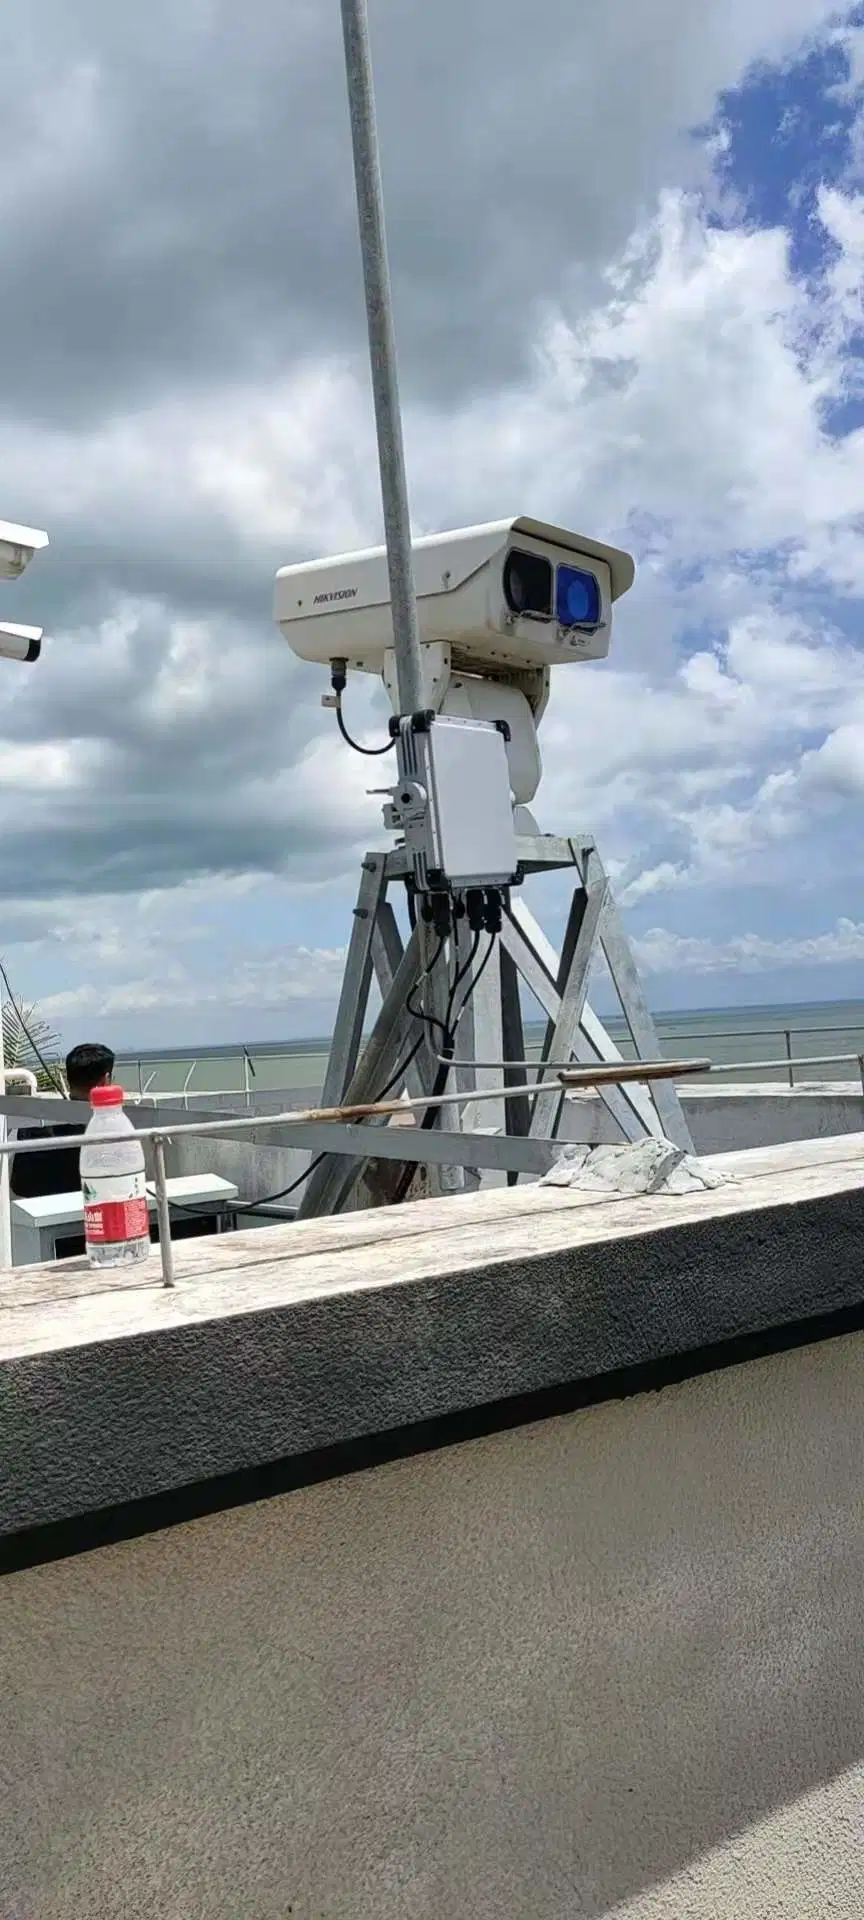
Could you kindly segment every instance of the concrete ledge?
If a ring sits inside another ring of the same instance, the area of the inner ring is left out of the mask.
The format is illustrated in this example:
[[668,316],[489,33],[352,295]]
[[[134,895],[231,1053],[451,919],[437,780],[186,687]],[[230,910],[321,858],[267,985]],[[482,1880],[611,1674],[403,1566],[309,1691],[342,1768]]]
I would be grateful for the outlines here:
[[501,1191],[177,1247],[177,1291],[162,1290],[155,1260],[144,1281],[95,1279],[80,1262],[0,1276],[0,1535],[48,1524],[500,1400],[604,1375],[857,1305],[864,1299],[864,1135],[723,1157],[738,1182],[708,1194],[613,1201],[538,1187]]
[[[864,1126],[864,1091],[859,1078],[838,1082],[798,1083],[793,1089],[783,1082],[734,1082],[718,1080],[679,1085],[679,1094],[698,1154],[713,1154],[754,1149],[768,1143],[777,1145],[860,1132]],[[593,1142],[613,1142],[617,1136],[614,1124],[597,1095],[579,1093],[567,1098],[566,1137]]]

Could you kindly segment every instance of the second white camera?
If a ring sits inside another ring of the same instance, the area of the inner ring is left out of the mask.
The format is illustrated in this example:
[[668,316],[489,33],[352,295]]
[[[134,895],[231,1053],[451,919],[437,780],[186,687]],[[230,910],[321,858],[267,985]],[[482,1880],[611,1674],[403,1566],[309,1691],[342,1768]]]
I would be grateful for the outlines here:
[[48,544],[48,537],[45,532],[0,520],[0,578],[11,579],[19,577],[37,552],[42,551]]

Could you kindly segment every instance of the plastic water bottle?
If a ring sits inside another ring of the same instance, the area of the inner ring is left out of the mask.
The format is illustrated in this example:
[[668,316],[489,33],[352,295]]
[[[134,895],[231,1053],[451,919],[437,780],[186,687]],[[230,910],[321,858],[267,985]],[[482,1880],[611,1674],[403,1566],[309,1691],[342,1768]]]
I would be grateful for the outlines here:
[[[124,1091],[116,1085],[95,1086],[90,1095],[92,1115],[84,1135],[80,1155],[80,1173],[84,1206],[85,1240],[90,1266],[103,1268],[141,1261],[149,1257],[151,1246],[143,1148],[130,1119],[123,1110]],[[123,1139],[105,1141],[105,1135],[123,1134]]]

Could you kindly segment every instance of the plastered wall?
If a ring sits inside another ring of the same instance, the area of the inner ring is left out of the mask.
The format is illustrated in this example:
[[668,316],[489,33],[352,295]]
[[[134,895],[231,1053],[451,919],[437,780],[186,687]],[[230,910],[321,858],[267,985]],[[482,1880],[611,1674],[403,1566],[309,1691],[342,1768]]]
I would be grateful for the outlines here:
[[614,1914],[618,1920],[855,1920],[864,1898],[864,1338],[852,1337],[389,1466],[0,1580],[0,1914],[14,1920],[457,1920],[562,1920]]

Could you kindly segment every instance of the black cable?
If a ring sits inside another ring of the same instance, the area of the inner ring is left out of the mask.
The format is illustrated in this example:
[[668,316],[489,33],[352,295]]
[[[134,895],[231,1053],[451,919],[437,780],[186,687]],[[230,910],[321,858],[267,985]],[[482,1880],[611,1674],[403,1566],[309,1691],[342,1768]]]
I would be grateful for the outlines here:
[[[442,933],[439,937],[436,949],[419,978],[415,987],[411,989],[406,997],[406,1010],[419,1022],[431,1028],[436,1026],[440,1028],[446,1040],[447,1032],[444,1022],[434,1015],[428,1013],[414,1002],[414,995],[421,988],[437,966],[442,954],[446,940],[446,935]],[[381,1100],[383,1094],[376,1096]]]
[[419,1051],[423,1041],[422,1033],[416,1041],[410,1051],[395,1071],[384,1087],[376,1096],[375,1104],[382,1102],[398,1083],[402,1080]]
[[286,1198],[300,1186],[317,1168],[327,1156],[321,1151],[310,1163],[308,1167],[287,1186],[277,1192],[260,1198],[254,1202],[244,1203],[233,1211],[238,1214],[255,1213],[259,1207],[273,1205],[276,1201]]
[[331,686],[335,699],[335,708],[338,727],[345,742],[356,752],[367,757],[373,757],[387,753],[395,746],[396,735],[394,731],[385,745],[374,748],[365,747],[353,739],[345,724],[341,703],[347,680],[347,660],[342,657],[331,660]]
[[444,1043],[446,1044],[449,1030],[445,1022],[437,1016],[426,1011],[416,1004],[413,997],[415,990],[413,988],[406,998],[406,1009],[416,1020],[430,1029],[438,1028],[443,1036]]
[[[385,1084],[368,1104],[376,1105],[384,1101],[386,1097],[403,1078],[419,1051],[423,1041],[422,1033]],[[437,966],[443,950],[446,936],[441,935],[434,953],[421,974],[417,983],[419,989]],[[411,1006],[411,994],[406,997],[406,1008],[417,1019],[423,1023],[434,1021],[434,1016],[428,1015],[421,1010]]]
[[[310,1162],[309,1166],[286,1187],[278,1192],[264,1196],[253,1202],[247,1202],[225,1209],[236,1216],[257,1212],[261,1208],[271,1205],[277,1201],[286,1198],[300,1186],[326,1157],[325,1153],[321,1152]],[[214,1211],[212,1204],[204,1201],[195,1206],[169,1199],[169,1209],[196,1218],[204,1218]]]
[[479,945],[481,929],[475,930],[470,950],[462,966],[456,972],[449,997],[446,1015],[448,1041],[455,1043],[455,1032],[467,1000],[463,1004],[454,1023],[455,999],[459,987],[473,966]]
[[[459,987],[472,967],[479,944],[480,929],[475,932],[469,953],[454,977],[449,996],[445,1022],[410,1006],[410,995],[406,999],[406,1006],[422,1023],[441,1027],[447,1047],[454,1048],[457,1028],[467,1005],[490,959],[497,935],[491,933],[489,948],[454,1020],[455,998]],[[284,1189],[229,1209],[237,1217],[254,1213],[287,1197],[306,1181],[328,1155],[322,1151],[310,1162],[309,1166]],[[401,1081],[422,1045],[421,1034],[386,1084],[369,1104],[375,1105],[383,1101],[396,1084]],[[169,1200],[170,1209],[198,1218],[206,1217],[208,1209],[206,1202],[197,1208]],[[441,935],[434,953],[419,980],[418,986],[422,985],[437,965],[445,944],[445,936]],[[437,1073],[434,1091],[445,1091],[451,1061]],[[427,1128],[434,1124],[437,1109],[427,1109],[421,1125]],[[407,1170],[410,1176],[408,1185],[416,1170],[411,1165]],[[437,1088],[443,1072],[443,1086]]]
[[[328,1155],[322,1151],[311,1161],[309,1166],[290,1185],[276,1193],[264,1196],[255,1201],[244,1203],[230,1210],[235,1216],[252,1213],[287,1197],[308,1178]],[[384,1100],[391,1090],[404,1075],[420,1048],[423,1036],[421,1035],[383,1088],[369,1104],[374,1105]],[[206,1216],[208,1211],[207,1204],[202,1202],[199,1208],[184,1205],[174,1201],[169,1201],[169,1206],[182,1213],[200,1218]],[[422,984],[437,964],[445,943],[442,935],[433,955],[420,978],[418,985]],[[429,1017],[422,1014],[417,1014],[421,1020]]]
[[470,985],[456,1019],[457,1026],[489,963],[499,935],[494,931],[490,936],[489,945],[476,975]]
[[[376,1095],[372,1104],[380,1104],[402,1079],[418,1053],[423,1042],[423,1035],[421,1034],[385,1085]],[[437,966],[444,948],[446,936],[441,934],[436,949],[419,978],[417,988],[421,987]],[[422,1009],[411,1004],[413,989],[406,998],[406,1009],[419,1021],[424,1025],[443,1025],[435,1016],[429,1015]]]
[[389,739],[385,745],[373,748],[363,746],[350,735],[344,721],[341,704],[341,697],[337,693],[336,710],[337,723],[341,734],[346,743],[356,752],[367,757],[376,757],[390,752],[395,745],[395,738]]
[[[469,985],[458,1014],[454,1020],[448,1006],[448,1019],[451,1023],[447,1044],[452,1057],[441,1060],[429,1098],[438,1099],[445,1093],[453,1061],[452,1053],[455,1049],[455,1038],[459,1023],[488,964],[498,939],[497,929],[490,933],[489,946],[479,969]],[[416,1165],[412,1162],[405,1165],[393,1196],[392,1204],[401,1204],[405,1199],[417,1171]],[[420,1124],[421,1130],[432,1130],[437,1123],[441,1109],[436,1106],[427,1106]],[[457,975],[451,993],[451,1007],[460,977],[464,978],[465,973],[472,962],[479,939],[479,931],[475,936],[475,943],[467,963]]]
[[[412,1005],[410,996],[405,1000],[408,1010],[431,1029],[437,1027],[442,1032],[442,1051],[452,1057],[455,1046],[455,1031],[464,1008],[460,1008],[459,1016],[454,1024],[453,1016],[456,996],[459,987],[473,965],[479,943],[480,933],[478,928],[475,932],[470,951],[461,967],[457,969],[450,990],[444,1021]],[[443,942],[441,942],[437,953],[427,972],[431,971],[439,956]]]
[[[482,962],[465,995],[458,1014],[454,1021],[452,1010],[458,985],[472,964],[479,944],[479,930],[475,935],[471,953],[454,981],[450,1002],[448,1006],[448,1028],[446,1040],[445,1057],[440,1060],[432,1090],[432,1098],[440,1098],[445,1092],[453,1061],[458,1026],[488,963],[497,938],[495,933],[491,933],[489,946]],[[439,1109],[431,1107],[426,1109],[420,1127],[429,1131],[436,1123]]]
[[[309,1176],[328,1155],[322,1151],[290,1186],[276,1194],[270,1195],[254,1203],[247,1203],[242,1207],[234,1209],[235,1213],[252,1212],[286,1197]],[[402,1080],[421,1047],[423,1038],[422,1033],[397,1067],[383,1088],[379,1090],[369,1104],[374,1105],[381,1103],[396,1085]],[[422,985],[437,965],[445,944],[445,935],[439,938],[435,952],[420,977],[418,985]],[[454,982],[454,992],[465,972],[464,967]],[[432,1017],[419,1012],[414,1016],[425,1022]],[[410,1001],[406,998],[406,1006],[410,1008]],[[470,955],[467,965],[472,964]]]
[[66,1091],[55,1077],[54,1071],[46,1062],[27,1025],[23,1012],[12,991],[4,963],[0,959],[0,973],[5,989],[7,998],[15,1013],[22,1031],[34,1055],[54,1090],[62,1098],[66,1098]]

